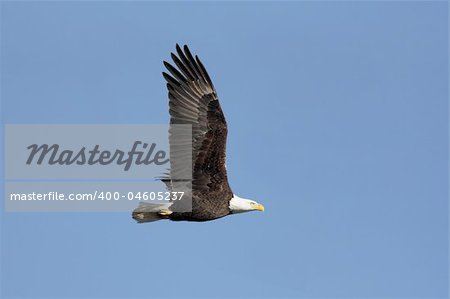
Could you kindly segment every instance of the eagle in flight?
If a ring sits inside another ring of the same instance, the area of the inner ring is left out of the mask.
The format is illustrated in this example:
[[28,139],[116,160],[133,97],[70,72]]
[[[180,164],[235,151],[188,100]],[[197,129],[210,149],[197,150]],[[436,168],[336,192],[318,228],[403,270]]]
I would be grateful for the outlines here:
[[162,179],[169,190],[173,190],[175,185],[180,184],[189,185],[191,206],[188,212],[177,212],[176,202],[170,202],[166,204],[154,204],[142,203],[133,211],[132,216],[137,222],[142,223],[166,219],[177,221],[209,221],[233,214],[250,211],[264,211],[264,206],[255,201],[239,197],[232,192],[228,182],[226,167],[226,152],[227,124],[215,89],[211,79],[198,56],[193,57],[186,44],[182,49],[177,43],[176,48],[177,55],[171,52],[171,57],[176,67],[165,61],[163,62],[169,73],[163,72],[163,76],[167,82],[169,102],[170,124],[192,124],[192,159],[192,179],[187,182],[176,180],[177,163],[181,159],[179,151],[172,150],[173,145],[177,143],[176,137],[171,134],[169,141],[171,148],[170,155],[171,167],[169,175]]

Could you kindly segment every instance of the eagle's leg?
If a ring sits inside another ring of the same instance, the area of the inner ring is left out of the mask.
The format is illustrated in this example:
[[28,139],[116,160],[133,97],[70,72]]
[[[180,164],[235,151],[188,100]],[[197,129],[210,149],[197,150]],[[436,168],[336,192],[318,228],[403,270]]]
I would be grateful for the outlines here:
[[168,216],[172,214],[173,212],[169,210],[165,209],[158,212],[158,214],[162,216]]

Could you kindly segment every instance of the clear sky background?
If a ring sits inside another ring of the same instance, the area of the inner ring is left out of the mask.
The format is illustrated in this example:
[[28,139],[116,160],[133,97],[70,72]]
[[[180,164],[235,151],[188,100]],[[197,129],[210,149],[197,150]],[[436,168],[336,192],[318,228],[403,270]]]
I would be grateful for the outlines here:
[[168,221],[139,225],[126,213],[1,213],[1,294],[3,298],[245,298],[314,298],[319,297],[340,298],[447,298],[448,294],[448,17],[448,2],[346,2],[241,2],[223,3],[201,2],[182,3],[140,2],[1,2],[1,103],[3,123],[115,123],[132,124],[169,122],[162,61],[169,59],[176,43],[189,44],[193,52],[201,57],[213,79],[229,124],[228,167],[231,186],[238,195],[263,202],[266,212],[232,216],[208,223],[173,223]]

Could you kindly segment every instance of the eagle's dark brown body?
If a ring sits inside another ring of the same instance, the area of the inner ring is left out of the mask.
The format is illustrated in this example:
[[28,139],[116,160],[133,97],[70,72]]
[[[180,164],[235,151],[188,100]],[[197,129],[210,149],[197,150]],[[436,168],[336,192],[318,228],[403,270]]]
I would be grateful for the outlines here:
[[[227,174],[225,166],[226,154],[227,124],[215,90],[211,80],[203,65],[197,56],[194,58],[186,45],[183,50],[177,45],[176,49],[178,56],[172,53],[172,58],[178,69],[165,61],[164,64],[170,73],[162,73],[167,82],[169,101],[169,112],[171,117],[170,124],[192,124],[192,132],[192,211],[184,213],[174,212],[161,218],[179,221],[206,221],[216,219],[230,214],[229,201],[233,197],[233,193],[228,183]],[[177,171],[176,160],[182,158],[176,156],[178,152],[171,149],[171,165],[170,176],[164,180],[170,189],[172,178]],[[171,147],[176,142],[170,140]],[[132,216],[136,219],[135,212]]]

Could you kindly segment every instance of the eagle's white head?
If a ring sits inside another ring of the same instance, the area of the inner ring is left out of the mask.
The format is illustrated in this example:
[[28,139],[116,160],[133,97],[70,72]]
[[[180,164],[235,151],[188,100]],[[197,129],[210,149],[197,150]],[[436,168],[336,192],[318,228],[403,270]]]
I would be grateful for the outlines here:
[[236,213],[252,211],[264,211],[264,205],[260,204],[255,201],[243,198],[238,197],[237,195],[233,194],[233,196],[230,201],[229,203],[229,207],[232,212],[232,213]]

